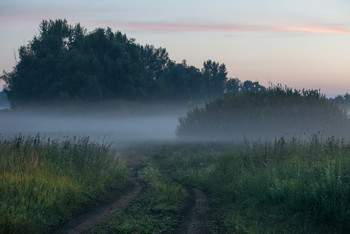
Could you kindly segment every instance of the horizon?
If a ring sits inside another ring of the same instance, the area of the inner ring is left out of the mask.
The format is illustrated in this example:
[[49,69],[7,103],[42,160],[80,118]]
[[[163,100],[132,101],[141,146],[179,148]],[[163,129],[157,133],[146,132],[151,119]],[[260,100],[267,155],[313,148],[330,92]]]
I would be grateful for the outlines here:
[[277,0],[240,2],[224,0],[220,4],[210,1],[199,1],[170,3],[155,0],[147,2],[137,1],[101,1],[97,4],[91,3],[61,1],[55,3],[37,0],[29,2],[21,0],[10,1],[6,0],[0,3],[0,32],[3,36],[0,47],[0,70],[10,72],[17,62],[19,46],[27,45],[38,32],[39,25],[43,19],[65,19],[72,25],[79,23],[89,31],[99,27],[104,28],[110,27],[114,32],[120,31],[130,38],[135,38],[137,43],[143,45],[148,44],[167,49],[170,59],[180,62],[184,59],[191,65],[201,68],[204,61],[209,59],[225,64],[228,72],[228,77],[238,78],[242,81],[248,80],[257,81],[267,87],[269,83],[286,85],[294,89],[319,89],[330,98],[350,91],[350,46],[348,42],[350,37],[350,2],[343,0],[332,1],[328,0],[317,1],[313,0],[307,2],[299,0],[292,3],[283,3]]

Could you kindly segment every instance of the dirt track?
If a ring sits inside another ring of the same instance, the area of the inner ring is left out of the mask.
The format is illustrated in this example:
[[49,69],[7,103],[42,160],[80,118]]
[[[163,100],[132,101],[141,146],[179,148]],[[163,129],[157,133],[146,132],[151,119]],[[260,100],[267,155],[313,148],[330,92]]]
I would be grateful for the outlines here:
[[108,204],[98,208],[92,212],[90,212],[77,218],[75,222],[68,227],[58,231],[57,233],[67,233],[71,234],[76,233],[83,233],[105,219],[112,214],[118,210],[125,206],[135,198],[141,191],[141,187],[139,183],[134,179],[130,177],[129,182],[130,186],[133,188],[125,194]]
[[[189,212],[186,216],[184,221],[179,227],[177,233],[181,234],[184,233],[190,234],[207,233],[203,228],[207,213],[209,209],[209,203],[206,195],[200,190],[196,188],[192,187],[185,186],[189,193],[193,197],[192,199],[193,203],[191,208]],[[168,179],[172,180],[169,170],[168,165],[161,163],[159,164],[161,173]]]
[[203,192],[196,188],[192,188],[195,197],[195,201],[189,213],[186,218],[184,223],[180,226],[178,233],[185,233],[189,234],[206,233],[204,229],[203,230],[203,226],[206,216],[207,210],[209,209],[209,205],[208,200],[206,196]]
[[[126,193],[112,202],[97,208],[93,211],[79,217],[70,225],[55,233],[86,233],[99,223],[103,221],[108,217],[128,204],[133,201],[136,196],[140,193],[141,187],[135,178],[135,167],[137,168],[140,162],[135,158],[129,158],[128,161],[131,177],[129,179],[129,188]],[[208,200],[206,196],[203,192],[196,188],[187,187],[189,194],[191,194],[193,203],[183,222],[179,227],[177,233],[187,233],[191,234],[196,233],[207,233],[203,228],[209,206]],[[171,180],[167,166],[164,165],[159,168],[164,176]]]

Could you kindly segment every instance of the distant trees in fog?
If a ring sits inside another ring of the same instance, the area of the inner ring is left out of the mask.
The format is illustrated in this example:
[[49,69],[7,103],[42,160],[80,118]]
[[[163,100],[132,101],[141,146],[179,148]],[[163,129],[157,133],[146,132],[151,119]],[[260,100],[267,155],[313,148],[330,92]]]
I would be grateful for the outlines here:
[[[290,88],[279,85],[258,90],[245,91],[240,94],[228,94],[206,103],[204,107],[195,107],[187,112],[186,116],[180,118],[177,133],[178,137],[186,139],[217,140],[226,140],[230,141],[236,139],[241,140],[243,135],[246,139],[263,139],[284,136],[288,138],[297,137],[308,137],[313,134],[321,134],[321,137],[340,136],[349,139],[350,125],[350,119],[348,114],[344,110],[329,100],[318,90],[293,90]],[[245,85],[250,87],[250,83]]]
[[19,48],[19,61],[12,72],[5,72],[1,78],[6,82],[6,91],[13,106],[31,103],[41,103],[45,102],[52,103],[95,102],[120,99],[145,101],[160,100],[206,100],[220,96],[226,92],[244,92],[244,90],[259,90],[264,88],[256,82],[247,81],[242,83],[237,79],[228,79],[225,65],[209,60],[204,62],[202,70],[187,64],[185,60],[180,63],[176,63],[170,59],[166,50],[149,45],[142,46],[119,31],[115,33],[110,29],[97,28],[93,31],[89,32],[79,24],[72,26],[68,24],[66,20],[43,20],[39,28],[39,35],[35,37],[26,45]]
[[333,98],[329,98],[331,99],[329,100],[335,103],[348,110],[350,110],[350,94],[348,93],[344,94],[346,95],[339,95]]

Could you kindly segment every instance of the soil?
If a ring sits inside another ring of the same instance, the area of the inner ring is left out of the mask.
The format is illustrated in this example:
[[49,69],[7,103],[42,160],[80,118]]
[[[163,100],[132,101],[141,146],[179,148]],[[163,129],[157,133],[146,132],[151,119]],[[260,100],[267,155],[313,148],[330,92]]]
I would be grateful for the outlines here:
[[196,188],[192,188],[192,191],[195,197],[193,206],[185,219],[185,221],[180,227],[178,233],[196,234],[199,233],[208,233],[203,229],[204,223],[206,219],[206,215],[209,208],[209,203],[207,198],[205,194],[200,190]]

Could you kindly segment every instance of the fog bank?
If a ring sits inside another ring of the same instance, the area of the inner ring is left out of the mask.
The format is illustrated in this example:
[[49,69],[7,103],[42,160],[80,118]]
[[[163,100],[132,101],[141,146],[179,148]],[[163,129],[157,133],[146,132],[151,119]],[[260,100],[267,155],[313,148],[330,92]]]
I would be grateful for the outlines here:
[[85,112],[81,114],[77,113],[54,113],[42,111],[9,111],[0,113],[0,133],[2,139],[8,139],[20,134],[23,136],[34,136],[38,134],[43,137],[47,138],[56,139],[66,137],[88,137],[93,141],[109,143],[113,146],[120,147],[131,144],[152,141],[170,141],[176,138],[175,132],[178,124],[178,116],[183,115],[186,110],[169,111],[166,113],[141,114],[119,115],[108,113],[99,112],[98,114],[94,113]]

